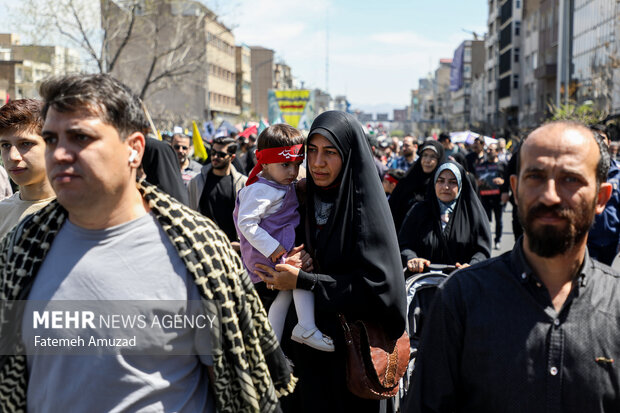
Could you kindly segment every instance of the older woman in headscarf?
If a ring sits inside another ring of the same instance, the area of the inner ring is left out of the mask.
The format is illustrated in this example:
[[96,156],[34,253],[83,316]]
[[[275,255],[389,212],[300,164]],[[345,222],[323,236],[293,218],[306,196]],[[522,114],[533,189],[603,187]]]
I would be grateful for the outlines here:
[[439,142],[432,140],[426,140],[420,147],[418,151],[420,156],[408,171],[406,175],[399,181],[391,195],[389,200],[389,204],[395,227],[398,234],[406,214],[415,203],[425,200],[427,195],[427,188],[438,165],[443,161],[444,155],[444,148]]
[[343,314],[350,321],[361,319],[379,322],[392,340],[400,337],[405,329],[406,299],[396,233],[392,224],[386,198],[373,166],[372,157],[362,126],[354,117],[343,112],[328,111],[315,118],[309,134],[307,164],[308,169],[305,219],[305,244],[313,258],[314,272],[307,272],[286,264],[277,265],[275,270],[262,266],[264,280],[279,290],[298,288],[314,291],[316,326],[334,339],[335,353],[321,352],[283,339],[285,351],[295,364],[295,373],[299,380],[293,399],[284,401],[285,410],[293,412],[378,412],[386,410],[386,400],[381,401],[358,398],[347,389],[345,368],[346,360],[344,336],[337,314]]
[[432,263],[454,265],[458,268],[488,259],[491,252],[491,232],[484,210],[463,168],[455,162],[450,161],[440,165],[435,172],[433,180],[428,189],[428,199],[413,206],[407,215],[399,233],[399,241],[402,263],[412,272],[422,272],[426,266]]

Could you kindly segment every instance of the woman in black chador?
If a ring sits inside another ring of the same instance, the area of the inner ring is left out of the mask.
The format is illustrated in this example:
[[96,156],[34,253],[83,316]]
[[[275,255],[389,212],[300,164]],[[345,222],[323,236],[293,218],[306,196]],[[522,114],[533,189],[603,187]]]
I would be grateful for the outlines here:
[[295,393],[282,401],[286,412],[380,412],[386,410],[386,402],[358,398],[347,390],[345,373],[345,344],[338,314],[343,313],[350,322],[358,319],[373,320],[381,323],[390,338],[396,339],[401,336],[405,328],[406,300],[397,239],[386,198],[374,167],[371,152],[361,125],[354,117],[343,112],[332,111],[321,114],[313,123],[308,138],[306,211],[305,212],[305,246],[313,258],[314,272],[307,272],[285,264],[276,266],[277,272],[264,267],[267,286],[273,284],[275,289],[303,288],[314,292],[315,300],[316,326],[334,339],[335,352],[327,353],[283,339],[285,351],[295,365],[294,373],[299,379]]
[[433,181],[429,184],[427,200],[414,205],[408,213],[402,225],[399,235],[402,263],[412,272],[422,272],[427,264],[446,264],[460,267],[482,261],[490,257],[491,247],[491,236],[489,224],[482,206],[463,168],[455,162],[450,161],[440,165],[436,170]]
[[443,161],[444,155],[444,148],[439,142],[432,140],[426,140],[420,147],[418,151],[419,157],[396,186],[389,200],[389,205],[393,218],[397,234],[407,213],[415,203],[425,200],[427,195],[427,188],[439,164]]

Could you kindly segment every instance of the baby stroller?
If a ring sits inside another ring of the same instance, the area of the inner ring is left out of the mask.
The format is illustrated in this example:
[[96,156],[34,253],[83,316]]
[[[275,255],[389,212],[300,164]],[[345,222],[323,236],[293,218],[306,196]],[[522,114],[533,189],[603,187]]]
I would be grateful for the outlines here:
[[426,267],[423,273],[412,274],[405,268],[406,281],[407,307],[407,331],[410,341],[410,357],[407,369],[404,376],[400,381],[399,392],[394,398],[398,399],[394,401],[395,411],[406,411],[408,391],[414,367],[426,315],[427,315],[437,288],[456,267],[451,265],[432,264]]

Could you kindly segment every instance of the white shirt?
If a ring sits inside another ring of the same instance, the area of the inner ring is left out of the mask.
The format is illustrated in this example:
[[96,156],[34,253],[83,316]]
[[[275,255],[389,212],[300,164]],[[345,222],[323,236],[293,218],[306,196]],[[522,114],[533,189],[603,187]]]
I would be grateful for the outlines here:
[[238,194],[239,202],[237,225],[238,229],[253,247],[266,257],[269,257],[277,248],[281,244],[262,228],[258,226],[261,220],[277,212],[282,205],[286,192],[285,190],[275,188],[260,182],[256,182],[241,189]]

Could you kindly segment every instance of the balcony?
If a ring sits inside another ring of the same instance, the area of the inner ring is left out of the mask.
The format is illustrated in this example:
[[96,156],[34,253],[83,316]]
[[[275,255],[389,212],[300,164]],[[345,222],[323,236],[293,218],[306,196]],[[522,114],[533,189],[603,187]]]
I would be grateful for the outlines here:
[[538,79],[544,79],[555,78],[557,75],[557,64],[553,63],[554,64],[542,64],[537,67],[534,72],[535,77]]

